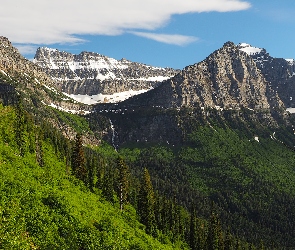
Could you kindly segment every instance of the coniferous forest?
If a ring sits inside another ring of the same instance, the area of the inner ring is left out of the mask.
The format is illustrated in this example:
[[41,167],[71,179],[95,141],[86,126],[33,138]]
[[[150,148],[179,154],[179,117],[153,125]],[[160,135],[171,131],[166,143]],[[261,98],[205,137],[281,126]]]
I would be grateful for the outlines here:
[[[78,133],[74,141],[68,140],[50,124],[44,121],[37,124],[29,113],[23,107],[20,99],[15,106],[0,106],[0,118],[1,135],[0,139],[1,185],[1,210],[0,245],[2,249],[252,249],[290,249],[294,244],[294,171],[294,151],[291,147],[288,128],[276,130],[276,139],[266,136],[267,131],[252,124],[260,141],[248,137],[249,130],[242,127],[238,120],[226,120],[218,123],[213,117],[209,126],[196,118],[189,118],[195,125],[181,146],[153,145],[121,147],[117,152],[109,143],[103,142],[98,146],[88,146],[83,143],[83,134]],[[286,143],[278,142],[285,139]]]

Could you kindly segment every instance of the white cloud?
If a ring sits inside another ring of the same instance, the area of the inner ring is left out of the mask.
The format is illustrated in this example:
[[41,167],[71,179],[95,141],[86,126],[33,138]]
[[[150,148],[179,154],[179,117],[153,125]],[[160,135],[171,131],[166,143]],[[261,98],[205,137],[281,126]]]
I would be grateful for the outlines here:
[[31,45],[24,45],[16,44],[15,46],[19,51],[22,54],[34,54],[36,51],[38,47],[39,46]]
[[0,34],[9,38],[14,43],[33,44],[75,43],[84,42],[76,35],[83,35],[87,34],[98,35],[117,35],[134,29],[153,30],[167,24],[173,14],[195,13],[214,11],[223,12],[244,10],[250,8],[250,4],[246,1],[238,0],[149,0],[142,1],[136,0],[107,0],[109,1],[87,0],[81,1],[73,0],[1,0],[0,17]]
[[183,46],[196,41],[200,39],[196,38],[198,37],[180,35],[176,34],[160,34],[156,33],[140,32],[131,32],[132,34],[150,39],[160,42],[170,44],[176,45]]

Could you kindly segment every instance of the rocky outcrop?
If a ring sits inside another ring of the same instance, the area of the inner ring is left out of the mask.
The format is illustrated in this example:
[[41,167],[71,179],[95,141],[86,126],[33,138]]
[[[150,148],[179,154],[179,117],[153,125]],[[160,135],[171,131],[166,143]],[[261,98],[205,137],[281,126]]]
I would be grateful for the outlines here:
[[[55,114],[50,107],[73,113],[78,113],[89,112],[90,108],[86,105],[82,105],[69,98],[54,88],[54,82],[40,67],[23,57],[7,38],[0,36],[0,101],[6,105],[16,103],[20,95],[25,108],[25,109],[33,115],[37,120],[44,119],[48,121],[65,134],[69,138],[74,139],[76,134],[75,130],[63,121],[54,116]],[[98,145],[98,140],[87,134],[85,141],[89,142],[92,141]]]
[[13,75],[22,73],[26,73],[28,75],[36,77],[39,81],[46,82],[49,84],[53,82],[52,81],[50,77],[42,71],[42,69],[33,63],[23,57],[16,48],[12,46],[11,42],[6,37],[0,36],[0,69],[1,73]]
[[208,107],[220,109],[238,109],[242,107],[250,109],[273,109],[282,108],[283,104],[276,92],[265,78],[253,59],[245,52],[240,50],[238,46],[231,42],[226,42],[223,47],[213,53],[201,62],[187,67],[174,77],[166,81],[159,87],[149,92],[128,100],[124,103],[128,105],[160,106],[166,108],[178,108],[183,106],[200,107]]
[[274,90],[278,93],[278,95],[283,102],[286,107],[295,107],[295,61],[292,59],[275,58],[269,55],[269,53],[263,48],[259,49],[252,46],[248,44],[239,44],[238,46],[240,50],[246,51],[256,64],[256,65],[260,70],[262,74],[269,83]]
[[117,145],[140,142],[155,143],[163,143],[175,146],[183,140],[185,132],[189,133],[194,125],[189,122],[192,117],[198,121],[202,120],[205,125],[212,119],[223,120],[240,119],[245,123],[250,122],[259,123],[265,126],[277,126],[277,118],[281,119],[284,115],[284,105],[271,85],[266,79],[250,55],[231,42],[227,42],[219,49],[214,52],[201,62],[186,67],[179,73],[172,78],[165,81],[158,87],[145,93],[135,96],[117,104],[100,104],[95,107],[96,111],[105,115],[111,119],[116,132],[115,140]]
[[117,60],[100,54],[89,52],[83,52],[77,55],[53,49],[45,48],[39,48],[36,53],[34,60],[34,63],[42,67],[47,74],[55,81],[56,87],[60,90],[69,94],[93,95],[100,94],[110,95],[111,94],[132,90],[136,91],[140,90],[153,88],[159,85],[160,82],[175,75],[177,71],[170,68],[164,68],[154,67],[139,63],[129,61],[125,59]]

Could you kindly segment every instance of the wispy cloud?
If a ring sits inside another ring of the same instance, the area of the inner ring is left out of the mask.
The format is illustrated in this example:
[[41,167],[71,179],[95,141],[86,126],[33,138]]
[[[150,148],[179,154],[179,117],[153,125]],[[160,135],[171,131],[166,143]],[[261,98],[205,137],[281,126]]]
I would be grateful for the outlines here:
[[36,51],[38,47],[35,45],[28,45],[16,44],[15,46],[19,51],[20,53],[25,55],[28,54],[34,54]]
[[198,37],[180,35],[178,34],[160,34],[156,33],[140,32],[129,32],[131,33],[138,36],[143,37],[154,40],[160,42],[168,44],[176,45],[180,46],[184,46],[196,41],[200,39],[196,38]]
[[250,2],[239,0],[165,0],[147,0],[143,1],[135,0],[114,0],[102,1],[86,0],[82,1],[62,0],[41,1],[31,0],[2,0],[0,11],[0,34],[6,36],[14,43],[44,44],[65,43],[75,43],[84,42],[76,35],[116,35],[121,34],[127,31],[139,29],[149,31],[154,30],[167,24],[172,16],[176,14],[194,13],[216,11],[221,12],[245,10],[251,7]]
[[268,17],[275,21],[284,22],[295,22],[294,9],[289,8],[291,9],[275,8],[277,9],[273,9],[265,10],[264,12]]

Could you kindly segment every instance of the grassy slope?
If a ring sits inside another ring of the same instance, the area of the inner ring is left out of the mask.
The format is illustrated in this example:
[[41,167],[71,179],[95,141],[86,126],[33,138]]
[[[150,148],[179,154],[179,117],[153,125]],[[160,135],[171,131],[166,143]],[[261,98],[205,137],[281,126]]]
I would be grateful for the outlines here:
[[163,245],[150,236],[145,234],[142,225],[138,222],[135,210],[131,206],[122,214],[118,209],[102,199],[99,195],[89,192],[82,183],[70,175],[66,175],[66,164],[57,157],[50,141],[42,141],[45,165],[41,167],[37,164],[34,150],[30,149],[29,141],[34,141],[33,137],[26,132],[26,143],[27,149],[24,157],[19,155],[15,140],[13,125],[15,114],[13,108],[0,106],[0,212],[0,249],[175,249],[179,247],[169,244]]

